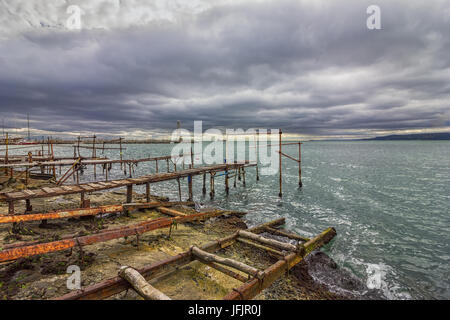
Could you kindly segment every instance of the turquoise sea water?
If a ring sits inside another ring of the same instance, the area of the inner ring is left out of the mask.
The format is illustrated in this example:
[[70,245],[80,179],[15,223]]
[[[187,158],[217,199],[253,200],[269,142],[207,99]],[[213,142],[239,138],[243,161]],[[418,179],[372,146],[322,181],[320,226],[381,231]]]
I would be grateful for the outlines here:
[[[375,141],[355,142],[305,142],[302,147],[303,173],[303,189],[298,189],[298,168],[296,163],[288,159],[283,160],[284,179],[282,200],[278,196],[278,176],[261,176],[260,182],[256,182],[254,168],[247,168],[247,184],[245,188],[238,182],[237,189],[231,188],[228,198],[225,194],[223,176],[216,180],[216,195],[214,201],[201,195],[201,177],[194,178],[194,197],[196,201],[225,208],[249,211],[247,219],[250,225],[280,217],[287,217],[287,228],[307,236],[313,236],[331,225],[337,229],[337,238],[324,250],[342,267],[347,269],[370,286],[380,289],[388,299],[450,299],[449,281],[450,245],[449,231],[450,221],[450,142],[432,141]],[[173,145],[126,145],[125,158],[137,158],[170,154]],[[152,185],[152,193],[177,198],[176,182],[165,182]],[[154,164],[138,164],[135,175],[147,174],[155,171]],[[297,156],[297,146],[285,146],[282,151]],[[56,154],[72,154],[74,149],[56,147]],[[112,177],[120,178],[124,176],[117,164],[113,169]],[[104,154],[111,158],[118,158],[118,152],[111,149]],[[187,182],[183,181],[183,197],[187,198]],[[165,170],[165,163],[160,162],[160,171]],[[85,178],[91,177],[91,173],[86,171]]]

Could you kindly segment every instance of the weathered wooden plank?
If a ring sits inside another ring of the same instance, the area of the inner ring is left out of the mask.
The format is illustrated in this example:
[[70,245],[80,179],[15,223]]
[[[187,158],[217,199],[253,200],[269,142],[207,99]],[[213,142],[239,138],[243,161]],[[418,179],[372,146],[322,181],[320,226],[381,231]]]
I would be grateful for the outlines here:
[[79,185],[79,187],[86,191],[92,191],[93,189],[93,188],[87,185]]
[[53,188],[45,187],[41,189],[48,194],[53,194],[54,192]]

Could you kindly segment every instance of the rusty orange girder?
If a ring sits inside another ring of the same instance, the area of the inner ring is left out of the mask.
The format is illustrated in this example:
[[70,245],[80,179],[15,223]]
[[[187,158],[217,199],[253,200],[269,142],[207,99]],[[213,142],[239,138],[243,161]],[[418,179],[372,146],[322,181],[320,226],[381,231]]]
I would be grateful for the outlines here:
[[97,215],[100,214],[115,213],[124,211],[125,207],[129,210],[133,208],[140,209],[147,208],[145,209],[161,207],[167,207],[183,203],[189,205],[191,202],[164,202],[152,201],[154,202],[136,203],[129,204],[107,205],[91,208],[80,208],[68,210],[62,210],[53,212],[45,213],[10,215],[0,215],[0,224],[7,223],[14,223],[30,221],[49,220],[55,219],[72,218],[76,217]]
[[115,229],[109,230],[95,234],[78,237],[50,242],[30,245],[25,244],[22,246],[12,248],[0,251],[0,262],[14,260],[20,258],[69,249],[78,246],[84,246],[99,242],[107,241],[118,238],[142,234],[152,230],[168,227],[175,223],[179,223],[204,219],[225,214],[222,210],[221,212],[207,212],[188,215],[183,217],[167,218],[161,218],[132,225],[120,227]]
[[71,210],[63,210],[54,212],[46,213],[29,214],[13,215],[0,215],[0,224],[7,223],[13,223],[29,221],[34,221],[56,219],[68,218],[101,214],[109,213],[113,213],[123,211],[123,205],[108,205],[106,206],[102,206],[95,208],[83,208]]
[[304,243],[303,246],[305,250],[300,252],[294,252],[284,257],[284,260],[279,260],[268,268],[264,270],[264,277],[262,280],[255,278],[247,282],[240,287],[235,289],[223,298],[226,300],[246,300],[251,299],[261,292],[263,290],[268,287],[285,272],[301,262],[309,253],[318,248],[319,248],[333,239],[336,234],[336,230],[334,228],[330,227],[317,236]]

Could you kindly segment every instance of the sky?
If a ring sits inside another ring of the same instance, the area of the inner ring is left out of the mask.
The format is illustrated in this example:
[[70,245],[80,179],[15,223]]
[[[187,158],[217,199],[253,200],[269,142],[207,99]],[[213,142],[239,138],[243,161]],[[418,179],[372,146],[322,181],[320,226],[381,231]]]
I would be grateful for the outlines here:
[[[392,134],[450,131],[450,0],[438,0],[307,0],[186,0],[149,1],[131,0],[66,1],[62,0],[0,0],[0,114],[6,131],[20,135],[26,133],[28,113],[33,136],[47,135],[62,136],[94,133],[101,135],[141,138],[159,137],[175,129],[178,119],[183,128],[192,129],[194,121],[203,121],[203,128],[280,128],[286,133],[306,139],[359,138]],[[371,5],[379,6],[381,29],[369,29],[367,8]],[[81,9],[80,29],[73,29],[73,11],[66,11],[72,4]]]

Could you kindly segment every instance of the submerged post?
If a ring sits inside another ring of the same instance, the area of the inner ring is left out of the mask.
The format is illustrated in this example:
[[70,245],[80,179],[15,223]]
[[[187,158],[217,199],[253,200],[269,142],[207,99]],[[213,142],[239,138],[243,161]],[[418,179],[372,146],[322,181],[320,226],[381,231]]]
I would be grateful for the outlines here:
[[181,202],[182,201],[181,196],[181,187],[180,180],[181,179],[177,178],[178,190],[179,201]]
[[146,201],[149,202],[150,202],[150,183],[147,182],[146,185]]
[[257,134],[256,151],[256,180],[259,181],[259,172],[258,163],[259,159],[258,161],[259,149],[259,129],[258,128],[256,134]]
[[[4,160],[6,165],[8,162],[8,142],[9,144],[8,137],[8,133],[6,133],[5,146],[5,158]],[[8,173],[8,170],[6,166],[5,168],[5,175],[9,174]]]
[[203,173],[203,180],[202,193],[205,194],[206,194],[206,173]]
[[302,187],[302,177],[301,160],[301,144],[303,143],[299,142],[298,146],[299,150],[298,148],[299,156],[298,166],[299,182],[299,187]]
[[192,176],[190,175],[188,175],[188,187],[189,197],[188,201],[193,201],[193,197],[192,180]]
[[120,156],[121,166],[121,170],[123,170],[123,162],[122,164],[123,159],[122,144],[122,139],[124,138],[120,137],[119,139],[120,151]]
[[[95,143],[96,137],[94,133],[93,140],[93,145],[92,158],[95,158],[96,156]],[[96,178],[96,164],[94,164],[94,178]]]
[[225,189],[227,196],[229,193],[229,174],[228,167],[225,172]]

